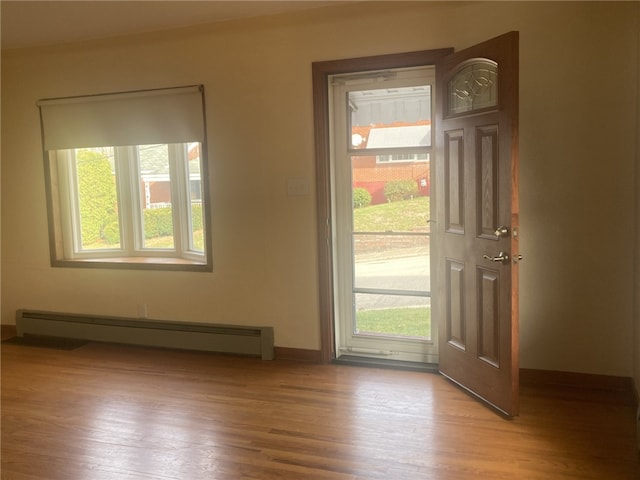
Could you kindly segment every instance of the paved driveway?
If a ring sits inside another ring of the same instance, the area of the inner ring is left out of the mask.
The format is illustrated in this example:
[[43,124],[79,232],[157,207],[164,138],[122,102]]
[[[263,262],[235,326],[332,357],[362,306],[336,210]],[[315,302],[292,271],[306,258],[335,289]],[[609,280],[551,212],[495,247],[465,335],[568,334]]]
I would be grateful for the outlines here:
[[[359,262],[355,263],[356,287],[361,288],[372,288],[430,291],[430,256],[423,254],[396,258],[380,259]],[[357,310],[361,310],[377,308],[388,308],[402,306],[422,306],[430,304],[430,298],[387,295],[357,294]]]

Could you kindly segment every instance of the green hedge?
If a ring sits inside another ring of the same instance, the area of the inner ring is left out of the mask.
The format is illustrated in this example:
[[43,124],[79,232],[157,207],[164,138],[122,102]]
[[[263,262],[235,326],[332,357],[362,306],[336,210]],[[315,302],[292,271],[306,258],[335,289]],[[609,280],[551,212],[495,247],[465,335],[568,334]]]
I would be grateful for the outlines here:
[[116,217],[109,224],[104,227],[102,234],[102,239],[109,245],[116,245],[120,243],[120,236],[119,225]]
[[[173,235],[173,225],[172,210],[170,206],[166,208],[150,209],[145,209],[143,213],[145,235],[145,239],[149,239]],[[120,233],[117,218],[114,214],[102,229],[100,237],[108,244],[112,245],[119,244],[120,240]],[[203,225],[202,220],[202,205],[192,205],[191,212],[192,210],[193,231],[202,230]],[[91,241],[97,241],[97,235]]]
[[[165,208],[149,209],[144,210],[145,239],[155,238],[165,236],[173,236],[173,225],[172,210],[170,206]],[[201,230],[203,225],[202,220],[202,205],[192,205],[191,209],[192,215],[192,219],[194,230]]]
[[170,206],[166,208],[148,209],[144,209],[144,223],[145,239],[155,238],[165,236],[173,236],[173,225],[172,210]]
[[372,197],[368,190],[364,188],[359,187],[353,189],[353,208],[361,208],[370,205]]
[[203,229],[203,210],[201,204],[192,204],[191,208],[192,218],[193,230],[196,231]]
[[397,181],[391,181],[386,183],[384,189],[384,195],[388,202],[392,202],[397,201],[411,199],[419,194],[419,189],[416,181],[412,180],[399,180]]

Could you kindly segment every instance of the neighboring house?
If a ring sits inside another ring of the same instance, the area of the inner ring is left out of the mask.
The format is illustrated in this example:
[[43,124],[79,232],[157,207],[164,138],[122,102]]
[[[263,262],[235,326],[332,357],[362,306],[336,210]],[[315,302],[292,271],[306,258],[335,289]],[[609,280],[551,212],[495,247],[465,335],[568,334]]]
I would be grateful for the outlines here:
[[[372,204],[379,204],[387,201],[384,194],[384,187],[386,183],[391,181],[411,179],[415,181],[421,195],[428,196],[430,192],[430,153],[414,154],[374,155],[354,157],[352,168],[352,182],[354,188],[365,188],[372,196]],[[402,122],[395,122],[388,124],[373,124],[361,126],[352,126],[352,134],[355,138],[358,149],[375,148],[382,148],[406,144],[431,147],[431,122],[427,120],[420,120],[412,123]]]
[[[140,173],[143,196],[143,207],[147,209],[168,207],[171,203],[171,190],[169,172],[169,164],[166,152],[166,145],[153,145],[140,148]],[[199,162],[200,150],[198,143],[190,144],[188,152],[190,180],[190,191],[192,204],[201,202],[201,182]]]
[[[431,119],[431,86],[425,85],[420,87],[413,87],[409,90],[402,88],[389,89],[385,88],[349,92],[349,103],[351,124],[352,146],[355,150],[368,149],[377,149],[374,155],[365,155],[352,158],[352,178],[353,188],[365,188],[372,196],[372,205],[387,202],[384,192],[385,184],[392,181],[405,180],[415,180],[420,195],[428,196],[430,191],[430,152],[432,144]],[[392,151],[382,152],[378,149],[391,149],[399,147],[423,147],[422,152]]]

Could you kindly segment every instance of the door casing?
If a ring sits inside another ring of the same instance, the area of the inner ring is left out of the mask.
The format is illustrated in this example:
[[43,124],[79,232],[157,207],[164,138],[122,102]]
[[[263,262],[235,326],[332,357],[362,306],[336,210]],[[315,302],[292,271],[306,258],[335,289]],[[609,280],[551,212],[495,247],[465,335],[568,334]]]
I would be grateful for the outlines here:
[[312,66],[315,147],[316,171],[318,254],[320,333],[320,358],[323,363],[330,363],[335,357],[335,328],[333,288],[333,237],[331,211],[330,133],[329,78],[334,75],[390,69],[415,67],[436,64],[438,60],[453,52],[452,48],[439,49],[320,62],[314,62]]

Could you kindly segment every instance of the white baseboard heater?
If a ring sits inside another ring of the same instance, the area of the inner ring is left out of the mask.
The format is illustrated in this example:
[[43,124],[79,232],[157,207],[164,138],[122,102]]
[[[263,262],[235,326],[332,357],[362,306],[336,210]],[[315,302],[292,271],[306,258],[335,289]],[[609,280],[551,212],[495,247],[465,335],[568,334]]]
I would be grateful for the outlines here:
[[159,320],[91,315],[25,310],[18,310],[16,314],[16,330],[18,336],[33,335],[158,347],[258,356],[265,360],[272,360],[274,356],[274,335],[272,327],[264,327],[178,322]]

